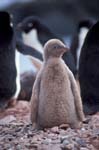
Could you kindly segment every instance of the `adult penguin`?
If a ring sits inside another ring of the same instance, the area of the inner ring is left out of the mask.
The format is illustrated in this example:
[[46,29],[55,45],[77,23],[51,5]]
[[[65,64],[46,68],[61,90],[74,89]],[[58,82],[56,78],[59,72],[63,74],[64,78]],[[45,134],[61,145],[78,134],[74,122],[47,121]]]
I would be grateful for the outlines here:
[[99,21],[94,25],[93,25],[91,29],[89,31],[86,37],[83,45],[81,51],[79,66],[79,79],[81,90],[81,95],[84,106],[84,110],[85,114],[93,114],[99,111]]
[[[30,46],[39,50],[43,53],[43,47],[46,42],[50,39],[56,38],[60,39],[60,38],[53,34],[51,31],[38,17],[34,16],[31,16],[26,18],[20,23],[19,23],[17,28],[21,30],[22,31],[22,35],[24,43],[28,45],[29,46]],[[76,75],[76,69],[73,56],[72,55],[70,51],[66,52],[68,53],[64,53],[63,58],[65,62],[69,67],[72,72],[73,72],[74,76]]]
[[[28,46],[23,43],[22,42],[17,36],[16,31],[13,26],[12,21],[11,15],[8,12],[4,11],[0,11],[0,19],[2,20],[0,24],[0,109],[2,110],[8,107],[9,106],[14,105],[19,94],[20,90],[20,82],[19,65],[19,52],[25,55],[30,55],[35,57],[38,58],[42,59],[42,54],[35,49],[32,48]],[[17,47],[17,51],[16,49]]]
[[8,12],[1,11],[0,14],[0,20],[3,20],[0,23],[0,109],[4,109],[10,105],[14,104],[16,100],[20,90],[20,86],[18,72],[17,68],[18,66],[17,61],[18,55],[17,55],[15,50],[16,46],[15,34],[14,33],[13,27],[11,23],[11,17]]
[[77,26],[76,32],[73,37],[71,43],[70,48],[71,52],[74,57],[74,59],[76,66],[77,71],[78,71],[79,65],[79,59],[81,51],[81,48],[82,46],[87,33],[94,23],[94,21],[90,19],[86,19],[81,21],[80,21],[78,25]]

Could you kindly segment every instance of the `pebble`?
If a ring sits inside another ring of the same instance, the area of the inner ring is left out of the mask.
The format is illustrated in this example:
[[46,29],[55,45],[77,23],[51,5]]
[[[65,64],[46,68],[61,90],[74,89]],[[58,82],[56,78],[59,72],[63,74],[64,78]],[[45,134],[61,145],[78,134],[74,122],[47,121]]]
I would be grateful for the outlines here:
[[66,135],[66,131],[62,129],[60,129],[60,133],[58,133],[62,136],[65,136]]
[[50,129],[52,130],[49,130],[53,133],[59,134],[59,130],[57,126]]
[[61,143],[63,143],[63,141],[68,139],[70,137],[67,135],[65,136],[61,136],[60,139]]
[[71,144],[67,144],[69,145],[62,145],[61,149],[62,147],[62,150],[73,150],[74,148],[75,147]]
[[86,141],[80,138],[76,138],[76,142],[78,143],[80,147],[86,147]]
[[88,148],[80,147],[80,150],[90,150]]
[[65,140],[61,143],[64,145],[68,145],[70,142],[71,141]]
[[42,144],[47,144],[45,145],[51,144],[52,140],[50,139],[46,139],[42,141]]
[[51,133],[47,135],[48,138],[54,140],[58,138],[57,134]]
[[58,139],[56,140],[52,140],[52,142],[50,143],[55,144],[59,144],[60,142],[60,140]]
[[16,150],[21,150],[21,148],[22,150],[21,145],[18,144],[16,147]]
[[59,129],[61,129],[65,130],[70,126],[67,124],[63,124],[59,126]]
[[85,131],[85,128],[81,128],[82,131]]
[[8,149],[12,147],[11,146],[10,144],[6,144],[6,148]]

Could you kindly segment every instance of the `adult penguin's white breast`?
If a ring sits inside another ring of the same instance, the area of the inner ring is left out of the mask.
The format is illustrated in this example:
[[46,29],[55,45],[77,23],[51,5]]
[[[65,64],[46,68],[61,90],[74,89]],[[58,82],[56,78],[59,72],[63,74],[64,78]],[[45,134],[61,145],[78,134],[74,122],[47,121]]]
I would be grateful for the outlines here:
[[37,30],[35,29],[32,30],[28,33],[22,33],[23,42],[29,46],[33,47],[42,53],[43,53],[43,47],[38,38],[37,34]]
[[84,27],[80,29],[79,38],[79,42],[77,50],[77,70],[79,67],[79,59],[81,51],[82,46],[85,38],[88,31],[88,28],[84,28]]
[[20,84],[20,54],[16,49],[15,52],[15,61],[17,73],[16,80],[16,91],[13,97],[13,98],[17,99],[18,95],[20,91],[20,87],[21,89]]

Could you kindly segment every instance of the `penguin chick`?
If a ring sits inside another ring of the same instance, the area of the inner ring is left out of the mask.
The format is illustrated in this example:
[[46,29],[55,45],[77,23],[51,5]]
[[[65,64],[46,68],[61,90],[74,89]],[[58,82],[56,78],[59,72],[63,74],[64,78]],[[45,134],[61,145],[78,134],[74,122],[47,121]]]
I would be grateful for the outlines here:
[[37,73],[33,71],[27,71],[23,73],[20,75],[20,80],[21,88],[18,98],[18,100],[30,101],[30,100],[32,93],[32,88],[36,77]]
[[56,126],[67,123],[73,128],[78,128],[80,127],[80,123],[84,120],[84,116],[82,106],[80,95],[80,94],[77,88],[76,82],[72,73],[64,62],[61,58],[64,53],[68,51],[68,49],[60,40],[56,39],[52,39],[47,42],[44,47],[44,62],[41,69],[38,74],[33,87],[33,91],[31,99],[31,121],[33,125],[34,128],[49,128],[55,126]]
[[[60,38],[58,37],[54,34],[53,33],[38,17],[34,16],[30,16],[30,17],[25,18],[22,22],[18,24],[17,28],[18,30],[19,28],[22,33],[23,40],[25,44],[34,48],[35,45],[35,49],[39,50],[42,54],[43,52],[43,47],[46,42],[51,39],[56,38]],[[76,73],[76,69],[74,59],[70,51],[69,51],[65,53],[64,52],[63,58],[65,62],[73,73],[75,77]],[[34,37],[36,38],[33,38]]]
[[42,65],[42,62],[39,60],[31,56],[28,56],[31,61],[31,62],[35,68],[37,70],[35,71],[31,71],[33,70],[27,71],[25,72],[20,75],[21,90],[20,91],[18,98],[18,100],[21,100],[30,101],[30,100],[32,93],[32,89],[34,82],[36,78],[36,76]]
[[[17,98],[18,94],[20,90],[20,86],[19,81],[17,74],[16,63],[16,56],[15,49],[16,45],[14,32],[13,28],[11,24],[11,18],[8,12],[0,11],[0,20],[3,20],[0,23],[0,109],[5,109],[9,104],[12,105]],[[11,103],[12,101],[12,104]]]
[[79,65],[79,78],[81,93],[82,100],[84,105],[84,113],[87,115],[97,113],[99,110],[99,68],[98,70],[99,66],[99,21],[94,25],[92,27],[87,34],[81,50],[80,60]]

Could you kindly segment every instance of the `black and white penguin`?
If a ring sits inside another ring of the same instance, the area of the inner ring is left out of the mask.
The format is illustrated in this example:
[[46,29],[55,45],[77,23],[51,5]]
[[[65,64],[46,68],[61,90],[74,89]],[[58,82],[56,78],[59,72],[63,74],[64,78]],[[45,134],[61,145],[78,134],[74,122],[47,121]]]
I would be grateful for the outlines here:
[[81,48],[82,46],[87,33],[91,27],[94,23],[91,19],[86,19],[88,20],[84,20],[80,22],[79,23],[77,27],[77,30],[74,36],[73,36],[70,48],[72,54],[73,54],[76,66],[76,67],[78,71],[79,65],[79,56],[80,58]]
[[79,66],[79,79],[81,90],[81,95],[84,106],[84,110],[85,114],[93,114],[99,111],[99,21],[94,25],[92,27],[87,34],[82,47],[81,52]]
[[34,16],[30,16],[30,17],[25,18],[22,22],[18,24],[18,28],[21,29],[22,33],[23,42],[29,46],[34,47],[39,50],[39,51],[43,53],[43,47],[46,41],[48,41],[49,37],[50,38],[56,37],[55,36],[47,26],[43,23],[42,22],[38,17]]
[[[37,17],[35,16],[31,16],[26,18],[22,21],[22,22],[18,24],[18,28],[21,29],[22,32],[23,42],[27,45],[37,49],[38,50],[42,53],[43,53],[43,47],[46,42],[50,39],[56,38],[60,39],[60,38],[53,34],[51,30]],[[65,62],[69,67],[71,71],[72,71],[75,76],[76,72],[76,69],[73,56],[72,55],[70,51],[66,52],[68,53],[64,53],[63,58]]]
[[19,82],[21,82],[20,75],[20,53],[24,54],[25,55],[29,55],[39,59],[43,60],[42,55],[41,53],[34,48],[31,47],[24,44],[21,40],[17,35],[17,30],[13,26],[11,15],[7,12],[3,11],[0,11],[0,18],[2,21],[0,24],[0,62],[1,60],[0,65],[0,109],[2,110],[10,106],[15,104],[19,94],[20,93],[21,85],[24,85]]
[[1,19],[0,26],[0,109],[5,109],[11,103],[15,103],[13,102],[17,99],[20,89],[19,74],[19,70],[18,65],[19,67],[19,61],[17,61],[19,58],[19,54],[15,51],[16,45],[16,43],[14,31],[11,21],[11,16],[6,12],[0,11],[0,21]]
[[43,60],[43,57],[41,52],[34,48],[23,43],[23,42],[20,38],[16,37],[16,45],[17,51],[18,51],[24,55],[32,56],[33,57],[38,59]]

